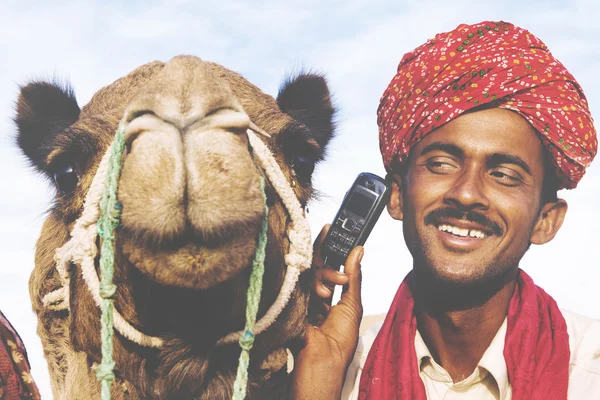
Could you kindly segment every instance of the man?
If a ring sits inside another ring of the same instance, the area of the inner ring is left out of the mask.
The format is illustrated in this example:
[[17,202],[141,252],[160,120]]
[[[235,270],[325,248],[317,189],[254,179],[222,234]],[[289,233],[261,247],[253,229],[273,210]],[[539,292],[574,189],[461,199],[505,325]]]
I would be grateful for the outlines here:
[[0,400],[27,399],[40,399],[40,395],[30,373],[30,368],[24,346],[20,338],[12,326],[0,311]]
[[[350,255],[343,274],[326,268],[318,269],[314,292],[327,301],[332,294],[327,285],[345,285],[342,298],[319,327],[308,326],[306,344],[297,359],[294,386],[297,399],[497,399],[600,399],[600,322],[558,309],[556,302],[519,269],[519,262],[531,244],[544,244],[552,240],[563,223],[568,204],[557,196],[557,189],[575,188],[597,151],[596,133],[583,91],[565,67],[551,55],[545,45],[528,31],[507,23],[485,22],[473,25],[462,25],[451,32],[443,33],[402,57],[397,73],[383,95],[378,111],[381,150],[393,191],[387,208],[392,217],[403,222],[404,239],[413,257],[413,269],[401,284],[384,322],[365,334],[358,345],[358,329],[362,315],[360,296],[360,261],[364,249],[356,247]],[[326,228],[315,243],[315,263],[320,264],[319,250]]]

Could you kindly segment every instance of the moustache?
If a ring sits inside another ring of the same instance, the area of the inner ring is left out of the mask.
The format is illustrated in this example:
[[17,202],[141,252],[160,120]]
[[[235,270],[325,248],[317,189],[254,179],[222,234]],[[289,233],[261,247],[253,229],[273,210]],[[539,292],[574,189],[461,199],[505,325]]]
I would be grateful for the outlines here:
[[457,219],[475,223],[482,226],[496,235],[501,236],[503,232],[503,230],[499,224],[482,214],[475,211],[461,211],[455,208],[449,207],[444,207],[433,211],[425,217],[425,223],[429,225],[434,225],[442,219]]

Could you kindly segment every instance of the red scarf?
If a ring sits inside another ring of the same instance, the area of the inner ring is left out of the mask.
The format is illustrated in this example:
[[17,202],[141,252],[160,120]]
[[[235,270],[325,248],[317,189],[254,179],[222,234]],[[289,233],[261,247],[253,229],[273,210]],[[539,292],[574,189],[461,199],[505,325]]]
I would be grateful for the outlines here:
[[[509,306],[504,354],[514,400],[567,400],[570,352],[566,323],[555,301],[542,289],[535,285],[533,281],[524,271],[520,270],[516,289]],[[413,273],[409,273],[401,285],[382,326],[371,348],[364,366],[360,382],[359,399],[377,400],[381,399],[414,400],[423,400],[427,399],[425,388],[420,376],[414,343],[417,326],[416,318],[413,313],[414,301],[409,285]]]

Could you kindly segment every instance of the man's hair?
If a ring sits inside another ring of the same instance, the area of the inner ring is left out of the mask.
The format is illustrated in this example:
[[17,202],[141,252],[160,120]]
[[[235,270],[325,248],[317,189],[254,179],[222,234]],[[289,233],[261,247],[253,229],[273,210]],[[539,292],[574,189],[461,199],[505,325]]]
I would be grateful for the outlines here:
[[541,197],[541,202],[540,206],[550,202],[556,202],[558,199],[558,191],[559,181],[558,176],[556,171],[557,167],[556,167],[550,152],[544,149],[544,158],[543,162],[544,170],[544,176],[542,184]]

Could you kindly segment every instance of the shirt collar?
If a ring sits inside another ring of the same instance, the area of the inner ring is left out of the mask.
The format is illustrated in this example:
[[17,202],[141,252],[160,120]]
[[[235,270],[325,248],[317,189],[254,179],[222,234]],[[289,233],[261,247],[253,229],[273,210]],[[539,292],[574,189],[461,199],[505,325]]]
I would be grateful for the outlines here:
[[500,399],[504,399],[509,387],[509,382],[508,373],[503,351],[504,351],[505,340],[507,331],[507,318],[505,318],[502,324],[488,348],[483,355],[478,365],[479,366],[486,369],[494,378],[499,388]]
[[[501,326],[479,362],[478,367],[483,369],[489,373],[493,378],[498,386],[500,399],[504,399],[509,387],[509,382],[507,368],[503,353],[505,340],[507,329],[507,319],[505,318]],[[452,380],[450,376],[442,367],[437,364],[426,345],[418,329],[415,338],[415,348],[419,369],[423,371],[432,379],[452,384]],[[483,379],[483,374],[480,379]]]

